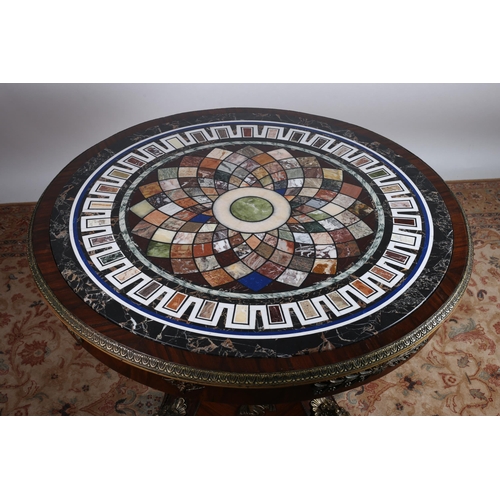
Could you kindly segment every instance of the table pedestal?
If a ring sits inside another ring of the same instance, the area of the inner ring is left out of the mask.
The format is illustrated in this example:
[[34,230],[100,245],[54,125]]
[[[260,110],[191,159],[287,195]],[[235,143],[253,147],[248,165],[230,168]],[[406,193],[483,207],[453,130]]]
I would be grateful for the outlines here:
[[333,396],[315,399],[310,401],[275,405],[271,404],[261,405],[234,405],[217,403],[203,402],[181,398],[175,398],[170,395],[166,394],[158,412],[158,416],[220,416],[224,415],[229,416],[349,416],[349,413],[338,405]]

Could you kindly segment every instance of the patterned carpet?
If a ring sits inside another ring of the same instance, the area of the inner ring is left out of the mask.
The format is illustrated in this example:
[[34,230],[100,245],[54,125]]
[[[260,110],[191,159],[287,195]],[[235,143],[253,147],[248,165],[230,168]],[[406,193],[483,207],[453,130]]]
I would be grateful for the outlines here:
[[[487,181],[449,182],[468,216],[475,250],[473,275],[466,293],[456,309],[427,345],[413,358],[385,377],[337,396],[338,404],[354,415],[479,415],[500,415],[500,349],[496,346],[500,338],[500,179]],[[96,360],[76,343],[43,301],[29,271],[26,248],[29,220],[35,204],[0,205],[0,415],[154,415],[162,400],[162,394],[120,375]]]

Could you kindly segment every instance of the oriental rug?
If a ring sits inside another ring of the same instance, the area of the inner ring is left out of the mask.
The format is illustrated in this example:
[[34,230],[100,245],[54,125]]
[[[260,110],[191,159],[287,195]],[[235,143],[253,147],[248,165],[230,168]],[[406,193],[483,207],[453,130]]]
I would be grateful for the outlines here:
[[[500,323],[500,179],[493,180],[449,182],[450,187],[460,201],[469,221],[474,245],[474,264],[472,277],[465,295],[447,320],[418,354],[389,374],[375,381],[335,396],[339,404],[353,416],[416,415],[500,415]],[[157,413],[163,398],[163,394],[131,380],[108,368],[89,354],[76,342],[42,299],[29,270],[27,255],[27,239],[30,219],[35,203],[0,205],[0,415],[153,415]]]

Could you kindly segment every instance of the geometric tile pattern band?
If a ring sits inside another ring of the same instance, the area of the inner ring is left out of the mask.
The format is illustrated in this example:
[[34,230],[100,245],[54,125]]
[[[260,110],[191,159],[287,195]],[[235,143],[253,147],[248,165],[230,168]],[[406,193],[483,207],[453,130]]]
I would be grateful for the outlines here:
[[366,146],[328,132],[285,123],[222,122],[206,123],[157,134],[119,152],[99,166],[80,188],[72,206],[70,235],[72,247],[80,266],[110,299],[154,322],[193,333],[226,338],[266,338],[304,336],[361,321],[405,293],[425,267],[433,244],[433,220],[426,201],[415,185],[396,165]]

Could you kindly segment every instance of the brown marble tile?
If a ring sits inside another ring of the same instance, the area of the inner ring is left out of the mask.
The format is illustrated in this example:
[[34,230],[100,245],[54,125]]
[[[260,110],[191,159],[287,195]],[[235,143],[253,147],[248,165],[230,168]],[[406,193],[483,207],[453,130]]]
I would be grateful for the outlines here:
[[363,218],[373,212],[373,209],[367,205],[361,202],[357,201],[349,208],[349,210],[360,218]]
[[185,225],[185,221],[182,220],[175,217],[171,217],[167,219],[161,224],[161,228],[176,231],[181,228]]
[[281,266],[286,267],[287,267],[289,263],[292,259],[292,254],[280,251],[281,250],[276,250],[272,255],[270,258],[271,261]]
[[285,267],[279,265],[273,262],[269,261],[259,268],[259,273],[269,278],[274,280],[275,279],[279,276],[285,271]]
[[360,255],[360,252],[358,246],[355,241],[350,241],[346,242],[337,244],[337,257],[339,258],[356,257]]
[[191,245],[179,244],[175,244],[175,243],[171,245],[170,255],[172,259],[190,259],[192,256],[193,248]]
[[176,201],[176,203],[180,206],[184,208],[187,208],[196,205],[198,205],[198,202],[195,200],[188,198],[184,198]]
[[283,169],[283,168],[278,162],[274,161],[271,163],[269,163],[265,165],[265,170],[271,174],[285,171]]
[[253,270],[257,270],[265,263],[267,259],[261,256],[255,252],[252,252],[247,256],[242,259],[245,264],[250,268]]
[[260,255],[265,258],[268,259],[274,251],[274,247],[271,246],[266,243],[261,243],[256,249],[255,251]]
[[338,194],[330,190],[320,189],[317,193],[315,197],[326,201],[330,201],[334,199],[337,195]]
[[195,243],[198,244],[210,243],[212,242],[213,234],[210,232],[199,232],[198,234],[197,232],[195,239]]
[[239,258],[232,249],[225,251],[218,254],[216,256],[222,267],[227,267],[239,261]]
[[351,283],[351,285],[364,295],[367,297],[371,295],[376,291],[363,282],[359,280],[356,280]]
[[181,306],[187,297],[188,296],[179,292],[178,291],[166,305],[166,307],[172,310],[177,311]]
[[187,194],[183,189],[179,188],[180,189],[176,189],[166,192],[167,195],[172,201],[177,202],[177,200],[179,200],[187,198],[188,196]]
[[304,257],[294,256],[292,260],[289,265],[289,267],[295,270],[305,272],[310,272],[314,263],[314,260],[310,258]]
[[263,241],[272,247],[276,247],[278,239],[277,237],[269,233],[267,233]]
[[211,271],[217,269],[221,267],[218,262],[216,258],[212,255],[203,256],[195,258],[195,262],[200,272],[204,272]]
[[193,247],[193,253],[194,257],[198,257],[212,255],[213,253],[213,247],[211,243],[206,243],[202,244],[195,244]]
[[198,170],[198,178],[212,179],[214,175],[214,170],[207,167],[200,167]]
[[257,248],[261,243],[261,241],[257,236],[253,235],[251,237],[246,240],[246,243],[253,249]]
[[269,175],[267,171],[264,168],[260,167],[252,171],[252,173],[256,178],[260,180]]
[[204,158],[203,157],[189,156],[184,156],[181,161],[180,166],[183,167],[190,167],[197,166],[202,162]]
[[274,162],[275,160],[273,157],[266,153],[262,153],[262,154],[257,155],[252,158],[253,160],[261,165],[265,165]]
[[301,157],[297,158],[298,161],[303,168],[308,170],[312,168],[318,168],[319,170],[320,166],[318,160],[314,157],[310,156],[306,156],[308,157]]
[[271,323],[281,323],[283,322],[283,318],[282,314],[281,309],[279,306],[271,305],[273,306],[268,306],[269,317]]
[[198,318],[207,320],[211,320],[215,311],[217,303],[212,301],[205,301],[197,316]]
[[[218,159],[206,157],[203,160],[200,164],[200,171],[202,166],[205,169],[215,170],[220,164],[222,159]],[[213,171],[212,174],[213,176]]]
[[166,221],[169,217],[169,216],[157,210],[155,210],[146,216],[144,219],[146,221],[157,226],[159,226]]
[[132,233],[143,238],[150,239],[154,234],[158,228],[157,227],[157,226],[151,224],[146,221],[141,221],[136,225],[132,231]]
[[390,281],[396,276],[395,274],[391,272],[379,267],[380,266],[374,266],[370,271],[374,274],[378,276],[379,276],[385,280]]
[[238,233],[237,233],[233,235],[230,235],[229,240],[232,247],[234,248],[238,246],[244,242],[244,240],[242,236]]
[[243,277],[251,273],[253,269],[251,269],[242,262],[240,261],[225,267],[226,272],[230,275],[233,276],[234,279],[238,279]]
[[176,258],[177,259],[172,258],[171,261],[174,274],[178,274],[182,275],[185,274],[198,273],[199,271],[194,260],[190,259]]
[[139,189],[145,198],[148,198],[163,191],[161,186],[160,186],[159,182],[155,182],[142,186],[140,186]]
[[316,259],[313,265],[312,272],[318,274],[332,275],[336,274],[337,270],[337,261],[334,259]]
[[205,272],[203,275],[207,282],[213,287],[217,287],[234,281],[234,278],[227,273],[224,269],[217,269]]

